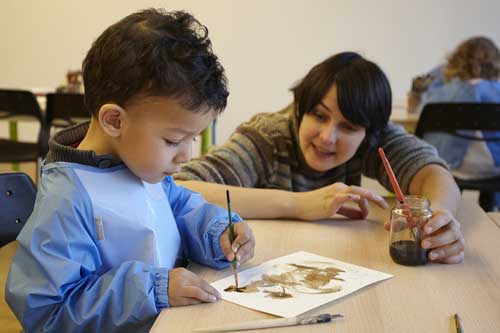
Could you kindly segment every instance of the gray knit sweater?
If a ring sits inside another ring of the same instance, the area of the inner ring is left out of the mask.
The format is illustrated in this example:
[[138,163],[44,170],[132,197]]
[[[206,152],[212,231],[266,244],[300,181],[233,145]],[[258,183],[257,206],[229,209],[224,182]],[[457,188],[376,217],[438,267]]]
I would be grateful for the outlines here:
[[[198,180],[244,187],[266,188],[279,189],[298,192],[313,190],[337,182],[341,182],[350,185],[361,185],[361,175],[376,179],[387,189],[393,191],[375,146],[371,148],[361,146],[350,161],[325,172],[318,172],[308,167],[299,148],[298,139],[298,123],[293,104],[278,112],[257,114],[248,122],[241,124],[238,128],[224,144],[212,148],[207,154],[184,165],[179,173],[173,176],[178,180]],[[416,137],[408,134],[399,126],[389,123],[383,132],[378,145],[383,147],[404,193],[408,193],[409,184],[417,171],[429,164],[438,164],[446,168],[445,162],[439,158],[434,148]]]

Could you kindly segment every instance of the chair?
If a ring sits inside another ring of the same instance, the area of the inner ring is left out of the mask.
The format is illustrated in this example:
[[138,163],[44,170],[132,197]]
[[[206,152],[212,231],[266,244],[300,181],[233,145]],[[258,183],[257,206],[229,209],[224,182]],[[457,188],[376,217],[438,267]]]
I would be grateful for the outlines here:
[[[457,131],[466,130],[500,131],[500,104],[490,103],[431,103],[424,106],[416,127],[415,135],[421,138],[428,132],[443,132],[470,140],[479,141],[500,141],[500,138],[479,138],[462,134]],[[487,211],[492,210],[493,206],[494,192],[500,192],[500,177],[477,180],[466,180],[455,177],[457,184],[461,190],[477,190],[481,193],[479,201],[482,208]]]
[[[46,95],[46,127],[47,131],[46,135],[47,141],[50,136],[50,130],[53,128],[64,128],[78,123],[79,122],[90,119],[90,115],[86,108],[84,101],[84,95],[76,93],[50,93]],[[44,153],[46,154],[48,150],[48,146],[46,144]]]
[[16,239],[16,238],[33,210],[37,191],[35,185],[29,176],[24,173],[2,173],[0,177],[0,247]]
[[37,162],[37,178],[38,176],[41,159],[45,150],[43,146],[47,139],[45,136],[45,122],[38,103],[33,93],[29,91],[19,90],[8,90],[2,89],[0,92],[0,119],[15,121],[28,118],[29,119],[35,118],[39,122],[40,126],[38,137],[38,142],[34,143],[17,141],[17,138],[4,139],[0,139],[0,163],[23,162],[28,162],[33,161]]

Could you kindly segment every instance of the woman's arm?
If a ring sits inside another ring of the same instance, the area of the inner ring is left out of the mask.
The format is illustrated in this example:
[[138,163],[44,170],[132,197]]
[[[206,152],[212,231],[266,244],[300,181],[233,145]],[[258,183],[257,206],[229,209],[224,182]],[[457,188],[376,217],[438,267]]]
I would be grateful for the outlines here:
[[448,170],[439,165],[432,164],[426,166],[417,172],[410,183],[409,190],[410,194],[418,195],[422,195],[429,199],[433,209],[446,209],[450,211],[454,214],[456,213],[460,199],[460,192],[452,176]]
[[226,195],[225,191],[229,190],[231,194],[231,203],[233,210],[244,218],[250,219],[269,218],[295,218],[297,214],[294,206],[293,193],[288,191],[269,189],[248,188],[198,181],[176,181],[176,183],[196,192],[202,193],[206,200],[222,207],[226,207]]
[[[226,203],[225,190],[229,189],[231,193],[231,204],[235,212],[248,219],[260,219],[289,218],[309,221],[330,218],[337,214],[343,215],[349,218],[365,218],[368,214],[368,201],[372,201],[383,208],[387,208],[387,204],[382,197],[375,193],[357,186],[348,186],[342,183],[335,183],[316,190],[305,192],[294,192],[282,190],[270,189],[246,188],[196,181],[177,181],[177,183],[202,194],[208,201],[224,207]],[[349,202],[353,203],[359,207],[344,205]]]

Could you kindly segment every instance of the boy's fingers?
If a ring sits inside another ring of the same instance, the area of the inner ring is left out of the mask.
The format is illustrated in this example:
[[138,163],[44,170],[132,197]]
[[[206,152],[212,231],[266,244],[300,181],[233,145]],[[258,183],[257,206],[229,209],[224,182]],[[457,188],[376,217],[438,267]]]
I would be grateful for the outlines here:
[[191,298],[181,297],[177,297],[174,299],[170,300],[170,304],[173,306],[186,306],[190,305],[199,304],[200,302],[199,300]]
[[236,256],[237,260],[241,263],[243,263],[247,261],[253,257],[254,253],[255,246],[255,242],[253,240],[249,240],[249,241],[241,246],[236,254]]
[[214,296],[218,299],[222,298],[221,297],[220,293],[211,285],[205,280],[201,278],[199,278],[199,285],[203,290],[209,294]]
[[226,258],[230,261],[232,261],[234,258],[234,252],[232,249],[232,247],[229,241],[229,237],[227,233],[225,232],[221,235],[220,242],[221,248]]
[[[241,227],[236,231],[237,235],[232,245],[233,252],[237,252],[240,247],[253,239],[253,234],[251,230],[248,226],[244,225],[246,226]],[[239,226],[237,225],[242,223],[239,223],[235,226]]]
[[197,300],[203,302],[213,302],[217,301],[217,297],[216,296],[209,293],[199,286],[188,286],[184,288],[183,287],[182,296],[185,297]]

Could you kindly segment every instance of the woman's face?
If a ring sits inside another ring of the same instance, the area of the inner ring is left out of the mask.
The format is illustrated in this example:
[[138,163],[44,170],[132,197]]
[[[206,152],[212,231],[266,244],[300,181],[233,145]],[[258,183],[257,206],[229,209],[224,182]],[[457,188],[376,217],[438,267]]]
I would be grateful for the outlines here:
[[310,113],[305,113],[299,127],[299,142],[300,148],[309,167],[317,171],[324,172],[343,164],[352,158],[361,143],[365,137],[366,131],[364,127],[350,123],[349,121],[345,119],[340,111],[337,100],[337,90],[335,85],[333,85],[319,104]]

